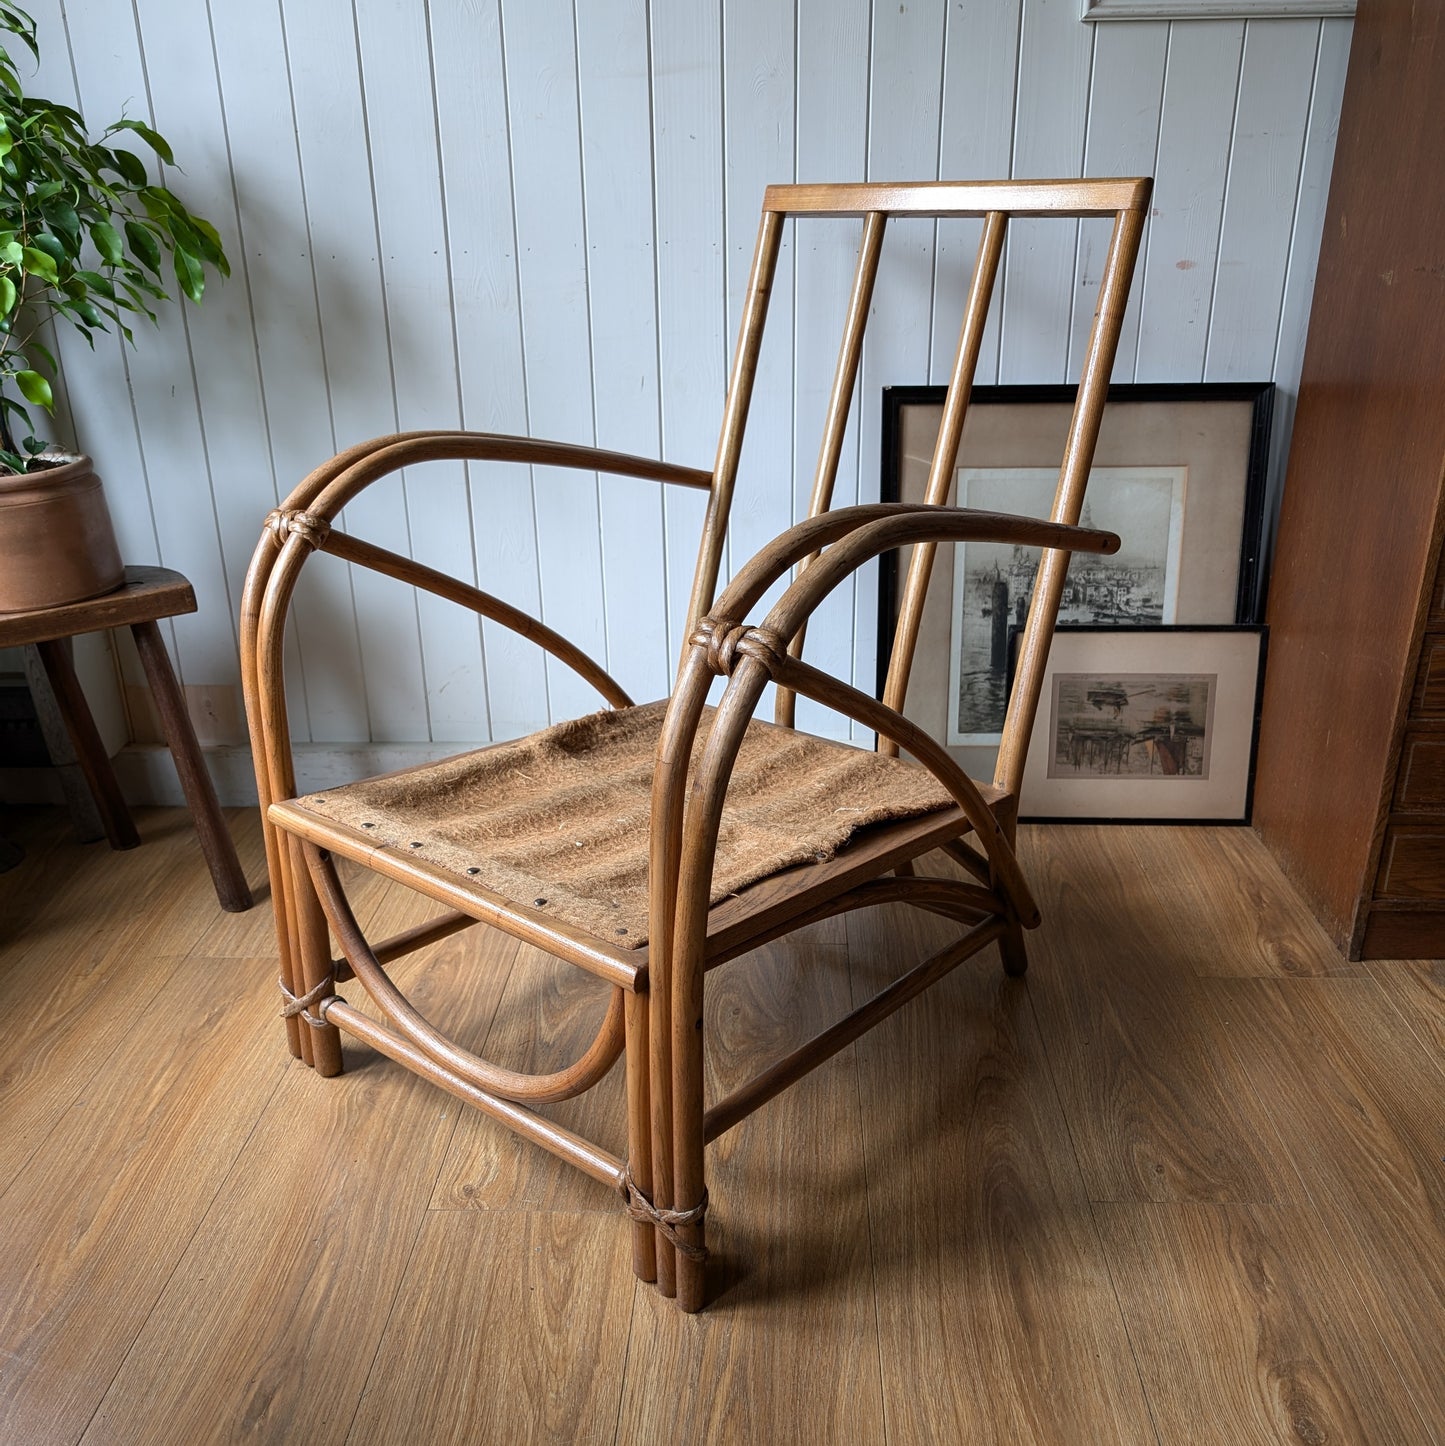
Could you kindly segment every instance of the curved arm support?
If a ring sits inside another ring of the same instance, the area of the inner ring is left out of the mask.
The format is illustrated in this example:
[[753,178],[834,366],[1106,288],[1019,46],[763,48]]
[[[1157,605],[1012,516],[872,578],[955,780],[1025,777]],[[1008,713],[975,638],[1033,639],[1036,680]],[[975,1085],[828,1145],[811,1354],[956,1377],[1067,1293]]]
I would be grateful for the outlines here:
[[[738,570],[711,610],[712,618],[740,621],[776,580],[813,553],[869,529],[868,541],[846,559],[834,556],[838,548],[816,560],[794,583],[794,589],[805,581],[818,590],[816,599],[802,612],[803,618],[852,568],[890,548],[925,541],[992,541],[1083,552],[1112,553],[1121,545],[1116,535],[1027,517],[913,503],[877,503],[842,508],[801,522],[782,533]],[[836,572],[823,574],[831,559]]]
[[[771,677],[782,685],[840,711],[893,740],[913,754],[941,782],[965,814],[998,875],[1003,891],[1020,923],[1026,928],[1037,927],[1042,917],[1019,866],[1007,834],[979,792],[977,786],[938,743],[911,721],[864,693],[797,659],[770,653],[765,665]],[[747,654],[756,645],[747,633],[738,645],[738,651]]]

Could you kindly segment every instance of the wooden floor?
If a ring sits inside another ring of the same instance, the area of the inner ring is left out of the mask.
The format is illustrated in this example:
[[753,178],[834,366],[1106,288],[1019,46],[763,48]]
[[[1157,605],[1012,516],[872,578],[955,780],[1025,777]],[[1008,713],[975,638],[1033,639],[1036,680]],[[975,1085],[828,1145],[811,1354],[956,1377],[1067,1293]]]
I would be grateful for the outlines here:
[[[1189,1442],[1414,1443],[1445,1440],[1445,966],[1342,963],[1247,830],[1025,829],[1023,847],[1045,914],[1027,982],[1006,981],[990,951],[717,1143],[710,1156],[717,1300],[693,1319],[631,1280],[622,1212],[607,1192],[357,1046],[341,1079],[320,1080],[284,1053],[266,904],[243,916],[220,915],[183,813],[142,814],[143,848],[124,854],[72,843],[58,812],[0,815],[28,859],[0,880],[0,1437],[5,1443],[414,1442]],[[713,1089],[727,1087],[879,986],[949,926],[893,908],[834,922],[712,975]],[[563,977],[531,951],[472,932],[444,942],[405,966],[415,995],[436,1018],[460,984],[462,1033],[508,1064],[570,1057],[600,1009],[595,980]],[[621,1139],[620,1079],[597,1100],[556,1113]],[[419,917],[397,892],[361,890],[362,918],[390,931]],[[263,875],[253,818],[231,817],[253,883]]]

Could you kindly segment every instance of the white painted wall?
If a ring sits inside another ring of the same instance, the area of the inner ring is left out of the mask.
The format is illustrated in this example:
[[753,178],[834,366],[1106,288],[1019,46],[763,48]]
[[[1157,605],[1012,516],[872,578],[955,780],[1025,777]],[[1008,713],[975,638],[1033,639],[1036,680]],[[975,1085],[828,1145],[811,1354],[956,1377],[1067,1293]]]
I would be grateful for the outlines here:
[[[1275,379],[1286,393],[1276,447],[1282,452],[1301,356],[1350,31],[1348,20],[1080,24],[1075,0],[377,0],[38,0],[46,89],[100,124],[125,109],[169,135],[185,169],[167,181],[223,231],[236,273],[197,309],[175,310],[134,355],[61,338],[69,414],[106,479],[126,557],[178,567],[194,581],[202,611],[172,626],[177,665],[209,744],[242,745],[234,626],[244,571],[263,516],[305,471],[343,445],[400,427],[447,426],[526,432],[710,465],[762,187],[771,180],[1155,174],[1156,200],[1117,373],[1123,381]],[[701,500],[633,482],[499,466],[424,468],[352,505],[349,525],[530,607],[598,654],[639,698],[666,692],[694,558]],[[592,706],[590,691],[505,634],[378,578],[318,559],[302,592],[289,662],[297,735],[329,758],[362,745],[443,745],[512,735]],[[731,560],[739,562],[796,516],[807,494],[855,237],[789,233],[735,514]],[[867,500],[878,489],[880,388],[944,378],[977,232],[972,222],[894,226],[838,492]],[[979,381],[1058,382],[1077,369],[1107,228],[1033,222],[1014,238]],[[823,612],[810,633],[809,658],[869,686],[876,638],[871,577]],[[221,752],[226,793],[244,789],[244,761]]]

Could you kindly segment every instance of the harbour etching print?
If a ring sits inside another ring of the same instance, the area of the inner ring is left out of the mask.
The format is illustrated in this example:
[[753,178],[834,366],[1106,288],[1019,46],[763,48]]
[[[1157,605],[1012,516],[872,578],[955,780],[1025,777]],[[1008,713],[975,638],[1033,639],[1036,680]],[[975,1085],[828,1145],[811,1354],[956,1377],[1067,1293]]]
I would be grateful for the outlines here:
[[[1093,469],[1080,525],[1118,532],[1122,546],[1115,556],[1075,556],[1071,561],[1058,616],[1059,622],[1099,625],[1166,624],[1176,620],[1187,467],[1103,467]],[[1001,544],[972,542],[955,546],[947,744],[955,747],[998,744],[1007,703],[1008,634],[1026,618],[1040,556],[1039,550]],[[958,505],[989,511],[1048,516],[1058,475],[1048,468],[960,468],[957,475]]]

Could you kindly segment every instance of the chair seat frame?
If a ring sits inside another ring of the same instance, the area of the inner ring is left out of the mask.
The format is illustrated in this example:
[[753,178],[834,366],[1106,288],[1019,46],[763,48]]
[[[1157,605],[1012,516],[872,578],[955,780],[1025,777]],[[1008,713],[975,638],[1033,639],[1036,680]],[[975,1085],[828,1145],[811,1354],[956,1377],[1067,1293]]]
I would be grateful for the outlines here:
[[[632,1222],[634,1271],[691,1311],[705,1303],[705,1146],[962,963],[997,942],[1009,974],[1027,968],[1023,934],[1041,919],[1014,850],[1018,785],[1070,553],[1115,551],[1118,538],[1077,526],[1150,188],[1148,180],[771,187],[767,190],[715,466],[711,472],[580,446],[465,431],[403,433],[360,444],[318,468],[268,518],[249,571],[242,606],[242,666],[272,890],[289,1049],[325,1076],[341,1072],[343,1030],[620,1192]],[[502,461],[612,473],[710,494],[681,664],[659,735],[651,798],[648,946],[629,951],[371,841],[299,802],[281,662],[285,624],[303,564],[320,551],[430,591],[532,640],[591,684],[610,707],[633,702],[606,670],[552,628],[493,595],[335,528],[342,507],[382,477],[432,459]],[[1011,216],[1112,217],[1114,227],[1050,520],[1019,518],[946,506],[1007,223]],[[887,220],[893,216],[982,217],[982,234],[924,503],[830,507]],[[776,685],[775,721],[791,727],[795,695],[808,697],[877,732],[881,752],[907,751],[948,790],[952,808],[872,828],[831,860],[780,872],[714,905],[709,896],[727,785],[746,728],[770,682]],[[785,217],[857,216],[864,226],[808,517],[761,550],[715,597],[723,541]],[[960,937],[729,1095],[708,1105],[703,1088],[705,976],[709,970],[808,923],[853,909],[901,901],[957,922]],[[926,586],[938,544],[1005,541],[1043,549],[993,784],[980,786],[902,712]],[[611,987],[596,1036],[576,1061],[541,1075],[508,1070],[462,1047],[420,1014],[386,972],[389,962],[478,923],[501,929],[607,981]],[[874,557],[900,546],[912,549],[883,700],[876,699],[802,661],[807,620],[826,597]],[[430,922],[372,945],[359,927],[335,866],[339,855],[407,884],[445,906]],[[586,1092],[623,1059],[626,1067],[627,1139],[620,1154],[562,1127],[533,1107]],[[913,860],[942,847],[966,877],[917,875]],[[380,1008],[380,1022],[335,991],[354,977]],[[762,621],[748,621],[769,589],[793,575]],[[704,703],[716,678],[727,680],[709,725]]]

